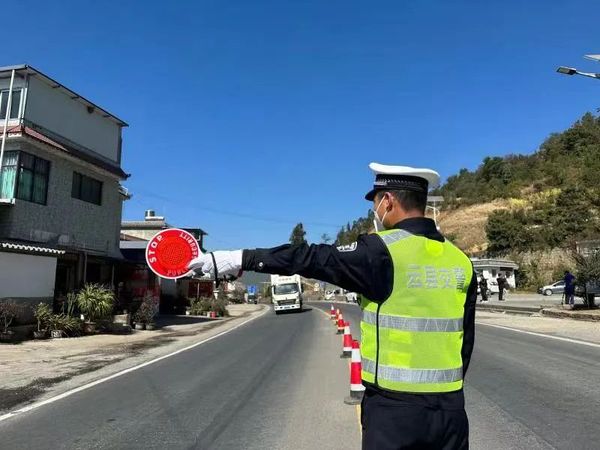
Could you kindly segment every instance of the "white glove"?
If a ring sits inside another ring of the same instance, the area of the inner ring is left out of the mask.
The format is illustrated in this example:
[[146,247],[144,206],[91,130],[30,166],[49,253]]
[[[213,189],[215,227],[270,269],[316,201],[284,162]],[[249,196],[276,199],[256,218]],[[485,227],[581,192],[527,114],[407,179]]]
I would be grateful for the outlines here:
[[236,250],[234,251],[217,251],[210,253],[203,254],[192,260],[188,266],[189,269],[200,275],[207,275],[212,278],[215,274],[215,268],[213,262],[213,256],[217,268],[216,275],[220,278],[227,276],[232,276],[236,277],[240,274],[242,266],[242,250]]

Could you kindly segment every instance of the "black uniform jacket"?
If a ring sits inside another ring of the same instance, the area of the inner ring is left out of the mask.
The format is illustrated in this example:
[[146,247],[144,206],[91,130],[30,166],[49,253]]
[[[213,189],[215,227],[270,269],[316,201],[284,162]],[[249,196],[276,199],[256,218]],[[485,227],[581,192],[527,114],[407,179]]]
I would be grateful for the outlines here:
[[[273,274],[288,275],[299,274],[306,277],[325,281],[363,295],[374,302],[383,302],[390,296],[393,286],[393,266],[390,254],[382,239],[377,235],[360,235],[357,241],[351,245],[339,247],[321,244],[293,246],[289,244],[267,249],[244,250],[242,269]],[[463,391],[438,394],[413,394],[392,392],[367,384],[367,388],[387,397],[418,404],[445,409],[457,409],[464,408],[464,398]],[[475,317],[475,309],[477,293],[477,278],[473,273],[464,310],[464,333],[462,350],[463,370],[466,375],[474,345]],[[399,222],[394,228],[405,230],[413,234],[444,242],[444,238],[439,232],[431,219],[423,218],[410,218]]]

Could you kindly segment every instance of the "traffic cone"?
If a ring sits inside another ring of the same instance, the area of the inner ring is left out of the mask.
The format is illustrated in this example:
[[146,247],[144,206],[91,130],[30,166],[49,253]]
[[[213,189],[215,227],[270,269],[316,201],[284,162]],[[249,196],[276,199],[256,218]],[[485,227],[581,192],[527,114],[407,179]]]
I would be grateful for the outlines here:
[[344,331],[344,323],[343,315],[340,313],[338,317],[337,326],[337,334],[342,334]]
[[346,321],[345,324],[344,328],[343,345],[343,351],[341,355],[340,354],[340,358],[349,358],[352,354],[352,336],[350,330],[350,323]]
[[330,318],[331,320],[335,320],[336,316],[336,312],[334,307],[332,303],[330,309]]
[[352,356],[350,368],[350,395],[344,399],[344,404],[355,405],[360,404],[364,394],[365,388],[362,383],[362,379],[361,372],[362,368],[361,364],[360,347],[357,340],[352,340]]

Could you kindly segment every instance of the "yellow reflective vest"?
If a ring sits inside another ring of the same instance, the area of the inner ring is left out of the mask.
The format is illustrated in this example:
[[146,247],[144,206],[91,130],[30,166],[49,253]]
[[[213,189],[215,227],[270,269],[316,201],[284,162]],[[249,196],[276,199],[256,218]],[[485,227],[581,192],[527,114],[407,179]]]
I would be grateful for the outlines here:
[[468,288],[473,274],[472,263],[464,253],[448,241],[441,242],[414,235],[404,230],[396,229],[377,233],[388,248],[393,264],[393,288],[389,297],[382,303],[377,303],[361,297],[362,314],[361,331],[362,377],[364,381],[390,391],[416,393],[440,393],[461,390],[463,383],[463,373],[461,352],[463,339],[463,317]]

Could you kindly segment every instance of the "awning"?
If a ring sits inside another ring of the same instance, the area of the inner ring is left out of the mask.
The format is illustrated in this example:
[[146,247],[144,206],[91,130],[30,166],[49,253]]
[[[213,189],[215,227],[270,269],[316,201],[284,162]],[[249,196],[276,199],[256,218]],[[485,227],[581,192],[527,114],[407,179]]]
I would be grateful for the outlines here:
[[20,253],[40,254],[53,255],[57,256],[65,254],[65,251],[57,249],[45,247],[36,246],[23,243],[11,242],[0,242],[0,250],[5,250]]

